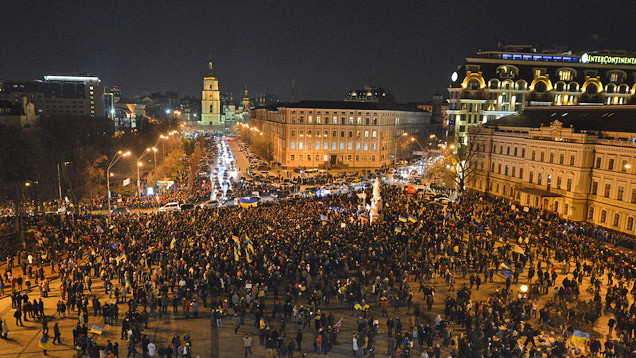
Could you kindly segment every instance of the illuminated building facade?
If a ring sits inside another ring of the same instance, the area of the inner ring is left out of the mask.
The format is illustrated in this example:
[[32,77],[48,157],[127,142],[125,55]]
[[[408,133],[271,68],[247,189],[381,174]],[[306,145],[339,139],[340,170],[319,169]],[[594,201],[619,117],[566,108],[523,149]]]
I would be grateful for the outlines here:
[[579,53],[552,51],[537,52],[534,48],[527,46],[507,46],[495,51],[479,51],[476,56],[466,58],[466,63],[458,67],[451,77],[452,83],[449,88],[449,127],[457,144],[465,145],[469,128],[518,112],[527,106],[594,105],[614,105],[633,104],[636,90],[636,54],[629,54],[625,52],[609,52]]
[[249,126],[263,133],[272,143],[274,160],[285,167],[326,168],[376,168],[391,165],[395,156],[412,149],[406,145],[411,136],[418,136],[430,123],[430,113],[417,109],[405,109],[398,107],[385,107],[373,102],[319,101],[302,101],[295,103],[282,103],[258,107],[250,111]]
[[513,114],[470,129],[468,150],[473,151],[468,164],[470,168],[465,183],[467,189],[486,193],[506,199],[521,207],[527,206],[552,211],[570,220],[587,222],[633,235],[635,234],[636,206],[636,106],[551,106],[529,107],[518,114]]

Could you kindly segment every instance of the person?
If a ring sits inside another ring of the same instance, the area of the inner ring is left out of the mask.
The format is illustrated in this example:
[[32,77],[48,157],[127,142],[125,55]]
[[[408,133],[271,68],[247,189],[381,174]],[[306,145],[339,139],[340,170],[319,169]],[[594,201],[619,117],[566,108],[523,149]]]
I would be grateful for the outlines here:
[[0,335],[2,339],[8,339],[8,329],[7,320],[5,319],[6,320],[2,320],[2,322],[0,325]]
[[61,344],[61,335],[58,323],[56,322],[54,326],[54,337],[53,344],[56,344],[56,340],[58,344]]
[[43,350],[43,355],[47,356],[47,350],[49,346],[50,342],[49,343],[49,338],[47,333],[44,333],[39,343],[40,348]]
[[16,320],[16,326],[24,326],[23,322],[22,321],[22,312],[20,308],[19,309],[19,305],[14,314],[14,316]]
[[151,341],[147,346],[147,351],[148,355],[150,358],[154,358],[156,353],[156,348],[155,344]]
[[237,314],[234,314],[233,320],[234,330],[234,331],[236,335],[240,327],[240,319]]
[[249,356],[252,356],[252,348],[251,350],[252,342],[252,338],[246,333],[243,339],[244,347],[244,351],[245,357],[247,357],[249,352]]

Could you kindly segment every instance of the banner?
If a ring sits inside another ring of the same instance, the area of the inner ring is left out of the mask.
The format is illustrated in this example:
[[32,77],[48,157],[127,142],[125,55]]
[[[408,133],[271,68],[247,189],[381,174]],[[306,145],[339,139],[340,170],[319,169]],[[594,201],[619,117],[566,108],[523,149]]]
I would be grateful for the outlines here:
[[131,183],[131,179],[130,178],[126,178],[123,182],[123,186],[127,186],[128,185]]

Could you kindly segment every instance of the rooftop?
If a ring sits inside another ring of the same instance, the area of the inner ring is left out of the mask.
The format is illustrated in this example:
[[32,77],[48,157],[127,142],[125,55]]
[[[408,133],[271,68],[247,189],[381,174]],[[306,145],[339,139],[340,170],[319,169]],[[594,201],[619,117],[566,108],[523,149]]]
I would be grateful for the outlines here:
[[270,110],[276,110],[280,108],[300,108],[315,109],[358,110],[390,110],[397,111],[424,112],[420,109],[397,105],[393,106],[372,102],[339,101],[302,100],[304,101],[292,103],[287,102],[277,103],[270,105],[257,107],[256,109],[262,108]]
[[548,126],[556,120],[562,123],[564,127],[572,126],[576,131],[606,131],[617,132],[636,133],[636,105],[613,105],[611,106],[547,106],[527,107],[522,112],[500,118],[500,119],[488,122],[483,126],[490,127],[503,126],[514,127],[538,128],[542,126]]

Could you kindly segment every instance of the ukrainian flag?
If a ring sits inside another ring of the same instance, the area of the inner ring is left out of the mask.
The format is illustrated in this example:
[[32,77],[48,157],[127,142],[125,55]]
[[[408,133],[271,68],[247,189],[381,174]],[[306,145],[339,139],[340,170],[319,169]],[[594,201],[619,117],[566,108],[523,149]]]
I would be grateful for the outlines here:
[[402,228],[398,226],[396,226],[394,230],[395,230],[396,233],[400,233],[402,232]]
[[48,254],[46,253],[41,255],[42,260],[46,260],[48,258]]
[[575,329],[571,337],[571,341],[573,345],[577,346],[581,346],[586,345],[590,338],[590,333],[584,332]]
[[248,263],[251,263],[252,261],[253,250],[251,253],[250,251],[247,246],[246,248],[245,246],[246,259]]
[[259,204],[258,198],[242,198],[238,200],[240,204],[243,208],[257,207]]
[[247,235],[246,236],[245,241],[245,245],[246,251],[251,252],[249,253],[254,254],[254,250],[253,245],[251,241]]
[[170,248],[172,249],[176,248],[176,238],[173,238],[170,243]]
[[411,215],[410,214],[408,220],[413,223],[417,222],[417,220],[415,216]]
[[92,327],[89,331],[89,333],[93,333],[99,335],[101,335],[103,332],[103,328],[101,328],[95,325],[92,325]]
[[123,260],[127,258],[126,254],[124,253],[121,254],[121,255],[116,258],[117,263],[118,263]]
[[240,251],[237,249],[237,245],[235,243],[234,250],[234,257],[235,261],[237,261],[238,263],[240,255]]
[[403,222],[407,222],[407,218],[403,217],[402,217],[400,214],[398,218],[399,220],[399,221]]

